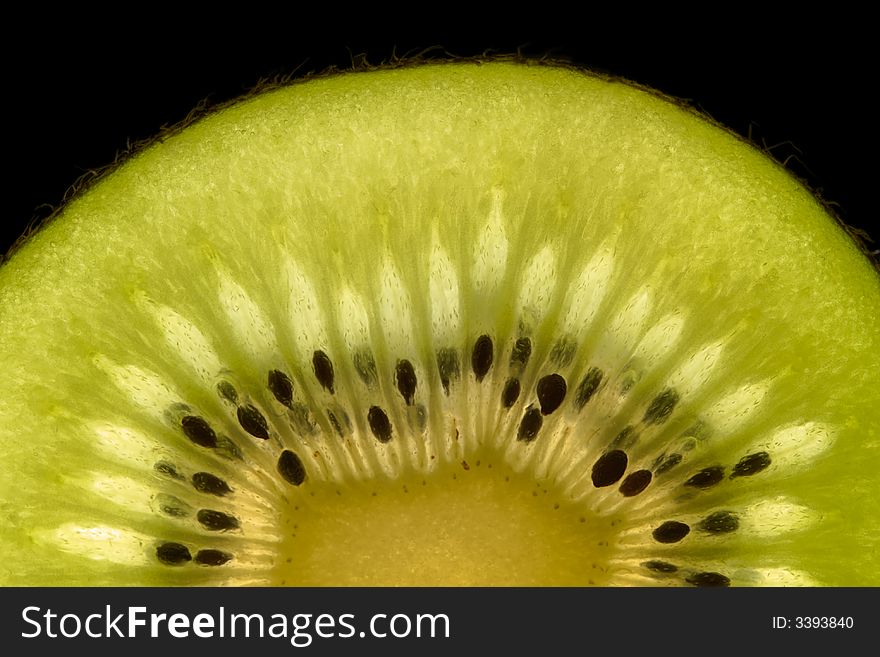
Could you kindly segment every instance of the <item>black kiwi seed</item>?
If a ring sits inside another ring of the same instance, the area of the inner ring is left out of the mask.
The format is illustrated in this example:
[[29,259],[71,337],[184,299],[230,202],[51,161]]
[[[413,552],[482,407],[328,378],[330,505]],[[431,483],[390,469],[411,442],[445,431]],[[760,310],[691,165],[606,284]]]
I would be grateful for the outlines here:
[[271,370],[268,374],[268,387],[277,401],[287,407],[292,409],[293,395],[293,385],[291,379],[283,372],[279,370]]
[[237,412],[237,416],[239,423],[243,429],[253,436],[265,440],[270,438],[267,421],[259,410],[251,405],[247,404],[238,407]]
[[157,557],[160,562],[167,565],[179,565],[191,561],[192,557],[190,551],[186,546],[179,543],[167,542],[157,547],[156,552]]
[[684,486],[692,487],[702,489],[706,489],[712,487],[724,479],[724,468],[721,466],[710,466],[699,471],[684,482]]
[[417,385],[417,380],[413,365],[407,360],[399,360],[396,366],[395,372],[395,376],[397,388],[407,405],[412,405],[414,402],[414,397]]
[[239,528],[240,524],[237,518],[223,512],[209,509],[200,509],[197,514],[197,519],[202,526],[211,531],[225,531]]
[[377,406],[371,406],[368,412],[368,423],[375,438],[382,443],[386,443],[390,441],[392,437],[392,425],[387,415],[384,410]]
[[316,350],[313,354],[312,362],[314,373],[316,378],[323,388],[332,394],[334,393],[334,370],[332,362],[325,352],[321,350]]
[[220,566],[230,561],[234,556],[230,554],[216,549],[202,549],[196,554],[195,561],[197,564],[209,566]]
[[482,335],[477,340],[473,348],[471,361],[473,371],[478,382],[482,381],[491,368],[494,355],[492,339],[487,335]]
[[238,397],[237,391],[232,384],[225,380],[219,382],[216,387],[218,393],[220,397],[232,403],[237,403]]
[[566,380],[560,375],[555,373],[542,377],[538,382],[536,388],[537,395],[541,408],[541,413],[544,415],[552,414],[562,403],[565,397],[567,390]]
[[445,394],[449,395],[449,388],[452,381],[458,379],[460,375],[460,368],[458,354],[454,348],[442,348],[437,351],[437,365],[440,378]]
[[297,454],[289,450],[284,450],[280,456],[277,465],[278,471],[285,480],[294,485],[299,486],[306,480],[306,470],[301,460]]
[[518,367],[522,368],[526,366],[530,358],[532,350],[532,345],[531,340],[527,337],[523,337],[516,340],[511,353],[510,364],[513,367]]
[[530,442],[535,439],[543,423],[542,415],[539,409],[530,406],[526,411],[522,419],[518,430],[517,439],[524,442]]
[[643,417],[643,421],[647,424],[660,424],[666,421],[672,413],[676,406],[679,400],[679,394],[673,389],[667,388],[655,397],[651,402]]
[[730,579],[722,574],[715,572],[699,572],[701,573],[696,573],[686,579],[687,582],[695,586],[702,587],[726,587],[730,586]]
[[670,563],[658,560],[653,560],[642,563],[644,567],[655,572],[666,573],[673,573],[678,571],[678,567]]
[[739,526],[739,521],[737,515],[729,511],[719,511],[709,515],[700,522],[698,527],[701,531],[713,534],[718,534],[729,533],[737,530]]
[[742,476],[751,476],[760,472],[767,468],[771,462],[770,455],[765,451],[754,453],[742,458],[734,467],[730,477],[734,478]]
[[621,484],[618,491],[625,497],[632,497],[639,494],[645,490],[652,480],[652,473],[648,470],[643,469],[634,472],[628,475]]
[[213,448],[217,446],[217,437],[215,432],[205,420],[198,416],[188,415],[181,418],[181,426],[185,435],[194,443],[202,447]]
[[198,472],[192,475],[192,484],[195,489],[200,492],[217,496],[225,496],[233,491],[224,480],[208,472]]
[[521,386],[519,379],[515,378],[509,378],[506,382],[502,394],[502,404],[503,408],[507,409],[513,406],[520,394]]
[[628,462],[628,458],[625,452],[618,450],[614,450],[605,453],[594,463],[591,474],[592,484],[598,488],[610,486],[619,481],[625,472]]
[[684,523],[676,521],[666,521],[653,530],[652,535],[657,542],[666,544],[679,542],[690,533],[690,526]]
[[576,410],[582,409],[590,400],[599,388],[603,378],[603,372],[597,368],[593,367],[587,371],[577,389],[575,395],[575,404]]

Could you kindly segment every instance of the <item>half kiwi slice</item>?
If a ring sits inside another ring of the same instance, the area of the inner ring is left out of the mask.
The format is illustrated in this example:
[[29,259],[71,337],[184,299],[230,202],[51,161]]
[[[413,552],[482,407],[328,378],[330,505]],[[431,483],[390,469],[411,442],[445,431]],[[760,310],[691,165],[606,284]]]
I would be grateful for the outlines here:
[[874,267],[810,193],[777,164],[688,109],[628,84],[561,67],[494,62],[426,65],[318,78],[251,96],[157,141],[75,198],[0,268],[0,426],[4,464],[0,478],[0,583],[27,585],[432,585],[880,585],[880,320],[880,280]]

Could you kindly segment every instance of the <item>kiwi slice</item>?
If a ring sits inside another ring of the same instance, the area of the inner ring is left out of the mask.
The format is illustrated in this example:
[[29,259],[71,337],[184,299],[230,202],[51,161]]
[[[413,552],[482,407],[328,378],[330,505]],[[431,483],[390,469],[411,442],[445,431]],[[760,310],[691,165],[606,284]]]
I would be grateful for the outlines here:
[[436,64],[323,77],[254,95],[158,140],[74,199],[0,268],[1,405],[2,584],[139,585],[485,584],[492,585],[880,585],[880,538],[877,503],[880,462],[880,281],[873,266],[810,193],[774,162],[686,108],[625,83],[553,66],[494,62]]

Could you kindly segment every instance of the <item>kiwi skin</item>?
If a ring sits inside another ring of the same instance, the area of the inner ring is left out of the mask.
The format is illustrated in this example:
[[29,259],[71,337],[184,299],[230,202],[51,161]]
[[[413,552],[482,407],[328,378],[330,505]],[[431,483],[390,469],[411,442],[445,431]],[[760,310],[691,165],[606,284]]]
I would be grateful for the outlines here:
[[[162,223],[160,212],[152,205],[136,203],[128,207],[128,213],[123,208],[122,222],[98,227],[90,240],[88,234],[93,227],[75,217],[89,214],[113,213],[119,219],[113,195],[138,197],[140,192],[131,192],[148,188],[164,176],[170,176],[173,179],[193,170],[193,162],[162,155],[170,151],[159,148],[148,151],[71,206],[68,216],[73,218],[57,222],[31,242],[36,246],[27,245],[2,273],[7,275],[4,279],[5,300],[9,299],[13,308],[24,308],[24,299],[37,297],[41,302],[27,307],[36,307],[36,312],[21,313],[26,326],[46,326],[45,318],[55,315],[70,319],[65,323],[71,339],[61,345],[61,338],[50,333],[49,356],[58,355],[56,363],[83,362],[83,352],[88,354],[92,368],[102,372],[105,378],[113,378],[113,371],[117,374],[115,388],[119,388],[119,360],[101,358],[105,354],[119,354],[119,346],[113,346],[118,338],[115,322],[112,320],[112,313],[77,316],[71,314],[70,303],[81,300],[86,307],[95,305],[88,300],[96,295],[106,295],[104,299],[124,299],[126,303],[142,309],[151,306],[157,298],[164,303],[166,299],[181,301],[184,307],[193,309],[185,316],[204,328],[207,318],[198,315],[210,315],[210,311],[199,307],[198,303],[189,301],[189,294],[201,298],[216,298],[216,289],[212,288],[218,280],[194,281],[192,293],[179,283],[165,282],[158,284],[152,280],[156,276],[151,270],[161,262],[163,269],[181,276],[176,280],[187,280],[186,273],[192,265],[190,258],[195,258],[218,273],[219,279],[233,282],[227,289],[235,289],[234,285],[243,285],[248,295],[258,298],[264,293],[260,291],[260,272],[249,271],[250,266],[241,262],[231,263],[223,255],[224,249],[239,248],[242,251],[244,263],[257,263],[266,258],[266,252],[260,250],[267,247],[269,256],[284,255],[282,248],[263,242],[268,236],[277,238],[281,228],[276,216],[285,216],[284,211],[276,215],[267,212],[265,217],[258,217],[260,223],[265,222],[268,235],[261,235],[246,223],[239,221],[214,200],[195,194],[198,183],[194,180],[191,203],[195,203],[191,223],[183,222],[185,230],[170,234],[164,230],[172,226]],[[845,472],[854,474],[854,490],[862,493],[870,489],[876,462],[876,412],[871,412],[871,403],[876,401],[876,385],[872,386],[866,377],[874,363],[867,356],[876,345],[876,324],[869,319],[876,316],[877,278],[867,272],[864,261],[858,260],[843,236],[832,230],[827,217],[821,215],[821,210],[809,201],[792,183],[780,180],[780,172],[776,171],[768,163],[754,164],[758,176],[772,179],[768,184],[780,193],[772,196],[784,196],[781,202],[783,209],[788,201],[799,208],[806,208],[805,217],[794,222],[790,214],[777,210],[783,217],[777,226],[756,225],[755,221],[739,227],[722,224],[732,239],[740,238],[735,247],[723,256],[711,251],[714,264],[736,273],[730,275],[730,280],[725,275],[707,279],[727,291],[737,287],[737,283],[746,289],[756,289],[747,278],[736,271],[736,267],[748,268],[743,263],[756,263],[755,254],[744,245],[772,244],[779,253],[769,250],[787,269],[809,271],[810,280],[798,280],[799,287],[793,286],[788,278],[774,288],[777,291],[778,299],[767,293],[768,301],[765,306],[772,306],[773,301],[780,301],[788,297],[782,293],[814,285],[816,289],[805,292],[805,299],[779,307],[785,310],[761,307],[759,303],[744,310],[734,309],[701,327],[695,338],[699,346],[706,346],[707,336],[723,336],[726,334],[721,329],[726,323],[731,326],[750,326],[754,314],[763,313],[769,315],[768,324],[791,333],[794,346],[786,346],[776,359],[765,354],[755,360],[757,366],[752,369],[771,378],[781,371],[790,377],[792,369],[802,376],[809,373],[813,377],[814,387],[820,381],[832,384],[835,391],[854,390],[857,394],[857,400],[842,400],[836,396],[823,412],[825,417],[820,417],[818,426],[845,424],[840,418],[849,418],[851,432],[856,428],[853,425],[858,424],[865,432],[858,459],[852,449],[840,446],[847,444],[839,433],[834,444],[834,458],[821,461],[809,474],[800,474],[798,485],[793,488],[784,488],[806,503],[796,508],[828,509],[833,497],[836,500],[841,492],[833,481],[840,478],[839,472],[835,475],[836,468],[843,467]],[[52,373],[20,358],[14,358],[13,365],[21,365],[22,377],[11,382],[9,394],[4,396],[3,417],[12,417],[13,403],[21,401],[27,410],[23,417],[17,438],[33,436],[31,439],[22,441],[26,447],[17,451],[13,448],[12,458],[17,465],[22,465],[22,472],[30,471],[30,480],[38,485],[28,491],[28,485],[24,486],[26,500],[55,499],[72,484],[68,479],[78,480],[75,467],[72,477],[62,477],[59,483],[57,473],[51,468],[53,458],[67,462],[69,456],[74,465],[83,468],[83,472],[91,472],[84,464],[77,463],[77,459],[87,461],[86,456],[68,453],[62,442],[37,437],[47,431],[47,425],[60,435],[78,436],[81,433],[87,435],[95,426],[84,419],[98,408],[86,408],[82,418],[62,403],[74,389],[81,388],[84,383],[94,385],[91,378],[80,379],[77,372],[56,368]],[[385,201],[385,207],[375,208],[362,213],[369,214],[372,211],[376,221],[364,225],[351,225],[346,218],[337,216],[332,206],[318,206],[324,214],[325,224],[341,229],[350,244],[374,244],[376,241],[399,248],[401,244],[416,244],[416,252],[427,248],[425,240],[419,238],[427,226],[419,224],[411,227],[401,223],[403,216],[396,215],[400,210],[424,209],[403,206],[402,208],[394,207],[395,200],[389,203],[374,190],[367,190],[380,202]],[[356,277],[369,280],[370,274],[364,271],[356,271],[367,266],[352,248],[336,241],[331,228],[325,236],[330,242],[316,242],[309,238],[307,229],[325,229],[318,223],[291,230],[291,234],[284,235],[290,241],[283,246],[304,259],[309,251],[304,245],[308,245],[315,253],[333,253],[335,262],[308,263],[309,267],[326,266],[332,275],[342,281]],[[837,524],[823,524],[816,528],[814,536],[823,536],[814,549],[826,550],[835,547],[851,548],[847,541],[855,541],[855,552],[859,553],[870,545],[871,516],[865,495],[847,499],[849,516]],[[636,240],[629,245],[629,253],[635,253],[637,245],[649,244],[651,239],[658,239],[673,252],[685,252],[697,259],[700,253],[689,240],[693,238],[697,243],[716,248],[718,239],[692,225],[687,240],[675,233],[683,231],[683,224],[671,224],[649,234],[624,217],[623,231],[628,231],[626,238]],[[11,525],[24,530],[22,533],[37,545],[32,563],[36,566],[30,575],[51,562],[50,552],[40,554],[41,550],[58,550],[59,536],[69,538],[68,534],[52,534],[50,530],[53,526],[70,528],[71,523],[60,523],[58,520],[43,518],[49,521],[38,530],[29,531],[27,522],[20,521],[29,514],[27,505],[18,508],[19,515]],[[84,257],[63,256],[49,247],[52,242],[76,242],[85,237],[84,242],[126,245],[126,231],[136,233],[141,230],[150,234],[144,239],[152,246],[143,252],[108,254],[102,253],[103,249],[80,251]],[[824,573],[815,563],[822,560],[820,554],[811,554],[808,549],[803,554],[795,550],[790,555],[782,546],[788,538],[775,546],[780,553],[777,557],[782,565],[790,563],[784,560],[787,557],[798,563],[807,564],[801,567],[810,573],[818,571],[819,578],[833,584],[835,580],[852,582],[854,577],[872,576],[866,571],[876,572],[876,564],[855,560],[859,564],[850,572],[836,572],[827,566]],[[264,366],[260,372],[249,372],[249,357],[256,355],[243,348],[241,353],[231,349],[224,354],[224,364],[230,365],[233,373],[243,378],[245,390],[258,390],[266,387],[263,378],[266,372],[272,371],[270,363],[259,363]],[[130,261],[133,265],[130,277],[118,282],[99,281],[97,292],[75,282],[94,279],[93,271],[109,271]],[[4,341],[17,351],[29,347],[30,350],[21,352],[33,354],[35,342],[29,342],[30,339],[46,342],[40,331],[32,332],[27,339],[20,332],[14,333],[7,328],[12,325],[4,319]],[[608,230],[611,217],[606,217],[604,223],[578,225],[580,237],[589,237],[585,241],[593,246],[601,246],[600,237],[614,232]],[[797,402],[793,411],[779,423],[783,426],[807,426],[796,423],[797,411],[804,412],[811,404],[808,394],[800,399],[783,385],[783,400]],[[443,210],[438,200],[443,197],[441,184],[415,182],[424,193],[422,202],[432,212]],[[515,314],[521,309],[507,309],[495,302],[494,306],[490,303],[484,315],[502,318],[502,334],[505,330],[512,338],[516,323],[512,318],[503,316],[512,310]],[[96,568],[92,571],[106,577],[115,577],[107,563],[116,563],[102,550],[90,554],[87,568]],[[509,151],[504,154],[515,162],[511,171],[500,171],[502,176],[513,176],[514,179],[537,177],[531,169],[541,167],[516,162],[515,154]],[[478,242],[482,236],[483,221],[455,226],[465,244]],[[35,292],[51,289],[62,269],[67,269],[66,275],[73,283],[66,283],[58,288],[66,293],[67,300],[58,303],[51,293],[33,296]],[[541,219],[549,234],[570,235],[573,229],[560,216]],[[163,339],[155,327],[139,327],[130,337],[145,348],[154,338]],[[812,236],[811,239],[817,244],[804,253],[797,251],[804,245],[789,234],[792,225],[802,222],[803,234]],[[319,274],[317,269],[308,273],[311,278],[328,289],[318,293],[322,297],[339,297],[325,274]],[[515,243],[528,260],[528,256],[541,253],[539,241],[522,237]],[[334,115],[334,105],[321,105],[314,96],[309,96],[309,102],[316,102],[315,110],[307,119],[320,123],[320,117]],[[167,149],[194,148],[200,135],[182,133]],[[307,372],[316,368],[313,361],[310,363],[291,353],[284,360],[297,370]],[[826,248],[840,256],[834,260],[835,266],[822,268],[814,255]],[[485,216],[493,199],[482,196],[471,208],[464,204],[464,209],[474,209],[473,216]],[[731,148],[718,137],[716,142],[707,137],[707,148],[716,157],[724,159],[725,148]],[[813,347],[821,347],[821,352],[837,360],[834,367],[814,362],[810,352]],[[225,223],[220,226],[227,234],[219,239],[215,235],[216,226],[197,216],[202,213],[205,216],[220,216]],[[676,206],[649,185],[645,188],[664,208],[671,211]],[[118,390],[104,382],[101,395],[108,404],[117,401]],[[229,140],[238,129],[259,132],[260,124],[240,125],[227,129],[222,135]],[[143,577],[142,581],[153,583],[152,577],[165,577],[162,575],[154,575],[155,565],[141,566],[144,571],[134,577]],[[387,190],[394,180],[393,171],[379,170],[380,183]],[[426,153],[433,153],[435,146],[445,147],[441,141],[438,145],[429,140],[424,143],[425,150],[416,149],[415,155],[425,157]],[[691,290],[698,296],[702,294],[698,301],[711,304],[717,298],[704,289]],[[814,317],[804,320],[802,326],[794,326],[794,319],[800,313],[806,314],[808,309],[822,319],[822,322]],[[164,357],[156,357],[149,369],[174,369]],[[354,93],[370,94],[373,92],[391,94],[388,86],[371,91],[369,87],[359,89],[354,81]],[[150,531],[140,532],[147,536],[155,529],[158,532],[166,519],[146,520]],[[851,301],[852,307],[845,307],[835,298],[829,299],[828,289]],[[514,201],[511,206],[523,216],[529,211],[527,200],[523,199],[518,208]],[[474,311],[471,320],[474,328],[479,327],[480,321],[489,322],[489,319]],[[761,272],[765,281],[779,276],[782,268]],[[752,390],[750,383],[761,383],[737,381],[731,390]],[[404,273],[407,280],[418,281],[424,279],[418,270]],[[355,165],[368,169],[363,153],[355,152]],[[567,199],[565,194],[550,197],[559,201],[571,202],[571,196],[577,199],[577,191],[566,190],[572,194]],[[327,84],[342,83],[342,88],[334,92],[341,95],[353,88],[345,87],[346,81],[328,80]],[[643,264],[633,277],[643,274],[646,278],[655,272]],[[375,225],[383,225],[388,234],[375,238]],[[639,213],[642,209],[637,203],[635,209],[627,208],[625,203],[619,203],[618,209]],[[760,234],[761,239],[746,242],[751,231],[765,231]],[[622,289],[638,290],[628,280],[616,284]],[[224,329],[211,336],[211,343],[221,343]],[[546,317],[539,317],[543,321],[543,335],[548,336],[550,323]],[[139,159],[152,160],[149,167],[138,171]],[[233,236],[246,236],[244,246],[235,246]],[[582,264],[577,257],[563,249],[569,262]],[[577,163],[567,159],[564,151],[560,151],[562,163],[575,166]],[[738,361],[744,365],[751,365],[750,356],[743,354]],[[739,200],[732,191],[727,203],[734,207]],[[652,311],[651,319],[661,320],[664,316],[660,310]],[[22,549],[14,537],[9,539],[10,549]],[[6,287],[6,281],[13,277],[20,279],[16,286]],[[257,162],[259,171],[272,168],[266,162]],[[674,135],[685,140],[692,137],[683,130]],[[313,384],[320,395],[320,388],[329,389],[318,375],[320,386]],[[428,371],[426,364],[431,361],[423,356],[421,360],[422,371]],[[421,87],[417,84],[409,89],[414,95],[421,93]],[[272,319],[271,325],[285,325],[282,318]],[[205,159],[217,156],[210,149],[204,151]],[[205,175],[220,180],[223,176],[213,171]],[[4,444],[13,444],[13,435],[4,436]],[[163,260],[165,251],[172,252],[170,263]],[[36,264],[16,265],[30,257]],[[61,514],[68,513],[70,518],[75,518],[74,509],[66,509]],[[349,201],[345,208],[358,207],[358,201]],[[553,167],[546,166],[553,157],[538,163],[553,171]],[[735,467],[736,459],[732,454],[728,467]],[[855,529],[853,536],[846,536],[845,528]],[[697,268],[698,272],[711,272],[711,267]],[[145,216],[157,224],[139,222]],[[394,117],[377,117],[389,124]],[[467,264],[454,263],[463,271],[467,270]],[[501,101],[489,94],[489,103]],[[673,303],[668,301],[665,310],[673,310]],[[493,188],[492,180],[486,180],[486,188]],[[662,373],[655,375],[658,385],[663,377]],[[149,554],[153,546],[145,546],[144,554]],[[244,458],[258,458],[249,451]],[[196,125],[195,129],[206,126],[209,121]],[[743,558],[749,557],[749,548],[745,548]],[[550,347],[545,345],[546,355],[549,360]],[[478,282],[487,280],[478,275],[474,277]],[[302,189],[304,199],[311,189]],[[538,186],[539,193],[551,194]],[[736,178],[736,172],[723,171]],[[516,82],[513,78],[504,80],[511,84]],[[596,336],[593,346],[602,340]],[[746,213],[758,211],[747,207]],[[340,262],[345,262],[345,269],[340,269]],[[569,265],[569,269],[578,270],[575,265]],[[81,480],[73,485],[86,485]],[[225,115],[228,116],[236,111],[234,108]],[[286,210],[298,209],[295,204]],[[41,274],[39,277],[32,275],[39,270]],[[520,314],[519,320],[522,321],[527,317]],[[69,346],[74,355],[66,353]],[[169,544],[180,544],[171,540],[166,541]],[[688,299],[690,305],[700,305]],[[121,417],[113,421],[122,424]],[[329,176],[331,167],[324,170]],[[279,183],[284,181],[272,180],[270,183]],[[605,313],[613,320],[613,313]],[[760,425],[771,433],[767,425]],[[551,176],[550,182],[559,182]],[[852,334],[841,331],[843,327]],[[650,390],[650,383],[643,385]],[[267,108],[267,114],[271,114],[271,108]],[[123,387],[131,381],[123,381]],[[216,406],[219,403],[215,399],[212,402]],[[303,87],[305,93],[308,96],[308,89]],[[494,187],[498,188],[499,183],[495,181]],[[759,209],[761,201],[755,202]],[[37,579],[30,580],[30,583],[38,582]],[[694,128],[697,133],[703,128]],[[403,268],[405,263],[396,263]],[[182,536],[186,531],[178,530]],[[861,513],[867,520],[860,519]],[[247,188],[244,184],[239,191]],[[479,138],[479,133],[475,134],[475,139]],[[506,156],[498,159],[506,161]],[[444,182],[449,182],[449,174]],[[463,343],[467,348],[471,343]],[[583,350],[580,357],[587,354]],[[698,134],[697,140],[704,137]],[[150,178],[156,172],[156,178]],[[389,362],[395,361],[389,356]],[[674,372],[674,367],[667,374]],[[414,103],[417,112],[418,104]],[[458,201],[465,204],[469,201]]]

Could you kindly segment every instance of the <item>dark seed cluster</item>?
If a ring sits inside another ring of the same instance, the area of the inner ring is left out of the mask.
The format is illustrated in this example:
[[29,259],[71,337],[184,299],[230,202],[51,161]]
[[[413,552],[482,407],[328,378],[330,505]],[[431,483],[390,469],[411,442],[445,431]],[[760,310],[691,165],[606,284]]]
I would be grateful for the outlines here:
[[644,491],[652,481],[652,475],[651,471],[642,469],[631,473],[624,479],[619,488],[619,492],[626,497],[632,497],[637,495]]
[[558,374],[554,373],[543,377],[538,381],[536,390],[541,409],[542,415],[549,415],[559,408],[565,398],[567,390],[567,386],[564,378]]
[[185,545],[178,543],[170,543],[164,543],[157,548],[157,557],[160,562],[167,565],[179,565],[191,561],[192,557],[190,551]]
[[220,566],[232,560],[233,554],[215,549],[202,549],[197,552],[194,559],[190,550],[186,545],[174,542],[166,542],[156,547],[156,556],[160,563],[172,566],[180,566],[193,561],[197,564],[207,566]]
[[620,450],[613,450],[603,454],[593,465],[591,473],[591,479],[594,486],[598,488],[610,486],[618,482],[623,476],[627,468],[628,460],[626,453]]
[[[770,454],[762,451],[744,457],[733,467],[730,479],[752,476],[765,470],[771,463]],[[702,469],[689,477],[683,485],[687,487],[705,490],[720,484],[725,479],[726,469],[723,465],[714,465]]]
[[277,465],[278,471],[286,481],[296,486],[301,485],[306,479],[306,472],[302,462],[298,455],[294,452],[289,450],[284,450],[279,458]]
[[[524,381],[532,380],[526,371],[535,348],[530,337],[520,336],[513,343],[499,401],[505,411],[522,404],[515,435],[519,442],[530,443],[538,438],[546,419],[568,403],[572,413],[580,413],[608,383],[605,371],[590,366],[578,381],[552,370],[536,377],[533,390],[526,389]],[[654,395],[637,420],[619,430],[593,464],[589,474],[594,488],[617,487],[617,493],[627,499],[647,491],[655,479],[677,467],[694,444],[683,442],[674,452],[659,454],[649,467],[631,470],[629,453],[648,429],[668,422],[681,402],[679,391],[669,387]],[[315,435],[322,413],[340,439],[350,435],[354,425],[340,402],[325,402],[324,411],[316,411],[304,399],[298,400],[294,379],[308,381],[308,372],[293,372],[294,378],[281,369],[270,369],[265,383],[271,396],[280,406],[263,411],[252,398],[225,379],[216,384],[216,392],[246,435],[273,446],[272,412],[285,414],[293,427],[304,435]],[[741,525],[736,512],[718,509],[692,524],[669,519],[650,530],[654,542],[673,545],[685,539],[692,530],[711,537],[735,533]],[[730,479],[754,476],[771,466],[770,453],[761,451],[746,455],[734,464],[714,464],[687,474],[680,485],[694,491],[706,491]],[[173,495],[158,495],[155,508],[180,522],[197,522],[205,530],[214,533],[240,530],[242,522],[232,512],[189,505]],[[216,450],[215,455],[241,457],[237,447],[211,422],[181,403],[179,425],[184,436],[195,446]],[[423,384],[412,360],[401,358],[396,360],[389,382],[400,396],[397,403],[407,408],[409,427],[425,426],[424,406],[416,402]],[[153,467],[158,475],[177,482],[189,482],[197,494],[234,500],[235,491],[224,478],[207,471],[183,473],[175,464],[162,460]],[[206,547],[197,550],[179,542],[167,541],[156,547],[156,557],[160,563],[174,567],[190,563],[206,566],[222,566],[233,559],[232,553]],[[730,579],[721,573],[696,570],[653,558],[641,565],[655,576],[673,577],[694,586],[730,586]],[[447,397],[467,366],[467,356],[451,346],[436,350],[436,374]],[[485,382],[496,362],[496,344],[488,333],[474,339],[470,352],[470,367],[477,384]],[[275,460],[278,475],[291,486],[301,486],[309,479],[304,460],[293,449],[282,449]],[[312,351],[311,368],[314,379],[323,391],[335,396],[337,383],[335,365],[325,350]],[[393,440],[395,435],[388,406],[372,404],[365,414],[372,437],[382,445]],[[364,349],[351,354],[354,369],[365,386],[374,390],[380,385],[375,358],[370,350]],[[568,338],[554,343],[547,360],[554,370],[566,367],[574,360],[577,343]],[[625,382],[619,392],[625,394],[629,385]]]
[[765,470],[771,463],[770,455],[766,452],[762,451],[747,456],[743,458],[734,466],[731,478],[751,476]]
[[502,408],[509,409],[514,405],[520,395],[521,385],[519,379],[515,378],[509,378],[505,383],[502,393]]
[[534,440],[537,436],[543,423],[543,417],[539,408],[529,407],[525,412],[518,429],[517,438],[519,441],[530,442]]
[[218,496],[224,496],[229,495],[232,491],[228,484],[222,479],[210,473],[204,472],[198,472],[192,475],[192,482],[193,486],[197,491],[208,494]]
[[239,520],[233,516],[224,512],[208,509],[200,509],[197,514],[197,520],[204,528],[210,531],[228,531],[238,529],[240,526]]
[[473,348],[471,361],[472,369],[477,381],[480,382],[488,373],[493,363],[494,351],[492,340],[489,335],[482,335],[477,339]]
[[407,405],[413,405],[417,384],[416,374],[413,365],[407,360],[399,360],[395,370],[396,385],[399,392],[404,399]]
[[[729,578],[721,573],[713,572],[692,572],[685,577],[684,581],[692,586],[701,587],[725,587],[730,586],[731,582]],[[651,560],[641,563],[642,566],[656,575],[665,576],[667,577],[679,573],[680,569],[678,566],[661,560]]]
[[377,406],[371,406],[368,412],[368,422],[371,430],[375,438],[382,443],[388,443],[392,438],[392,426],[390,420],[384,410]]
[[236,412],[239,423],[244,430],[250,435],[263,440],[268,440],[270,436],[267,421],[260,411],[254,406],[246,404],[238,407]]
[[652,531],[652,536],[657,542],[667,544],[679,542],[687,536],[690,532],[690,528],[687,524],[677,521],[666,521]]
[[291,380],[285,373],[278,370],[271,370],[268,375],[268,388],[278,402],[287,407],[292,409],[293,395],[293,385]]
[[698,525],[698,529],[704,532],[712,534],[723,534],[733,532],[737,530],[739,526],[739,521],[737,515],[729,511],[719,511],[713,513],[702,520]]
[[233,558],[232,554],[215,549],[201,549],[196,555],[195,562],[201,565],[214,566],[219,566],[228,562]]
[[324,351],[318,350],[314,352],[312,361],[315,377],[322,387],[330,393],[334,394],[334,380],[335,378],[333,365],[330,359]]
[[700,587],[726,587],[730,586],[730,579],[722,574],[715,572],[699,572],[701,573],[696,573],[686,579],[689,584]]
[[207,422],[202,417],[189,415],[183,417],[181,421],[181,426],[185,435],[194,443],[202,447],[213,448],[217,446],[217,435]]
[[704,469],[695,474],[685,481],[684,485],[690,487],[701,489],[707,489],[721,482],[724,478],[724,466],[711,466]]

